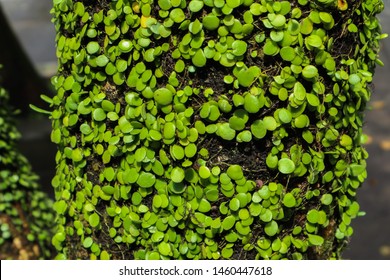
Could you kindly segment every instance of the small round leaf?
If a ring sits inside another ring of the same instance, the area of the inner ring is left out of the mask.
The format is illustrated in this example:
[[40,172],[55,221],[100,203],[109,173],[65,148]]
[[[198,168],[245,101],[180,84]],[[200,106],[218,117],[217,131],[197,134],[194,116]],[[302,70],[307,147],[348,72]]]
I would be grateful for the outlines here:
[[278,161],[278,169],[281,173],[285,174],[289,174],[293,173],[295,169],[295,165],[293,161],[291,159],[287,158],[283,158]]

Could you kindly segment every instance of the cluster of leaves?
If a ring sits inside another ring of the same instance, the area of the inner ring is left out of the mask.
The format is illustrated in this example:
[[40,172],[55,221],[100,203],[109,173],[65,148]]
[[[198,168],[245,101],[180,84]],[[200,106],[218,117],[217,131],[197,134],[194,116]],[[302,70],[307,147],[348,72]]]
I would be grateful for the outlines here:
[[[346,1],[197,0],[89,1],[54,0],[53,14],[57,33],[57,55],[60,63],[58,75],[52,79],[58,94],[53,98],[44,97],[52,106],[51,118],[53,123],[52,141],[58,144],[57,173],[53,180],[56,196],[55,209],[59,218],[59,227],[52,241],[59,252],[58,258],[215,259],[260,258],[267,259],[338,258],[345,242],[352,233],[351,220],[359,214],[359,206],[355,200],[356,190],[366,177],[365,161],[367,154],[361,145],[363,112],[370,97],[369,88],[379,48],[380,26],[375,16],[384,7],[381,0],[353,1],[346,10]],[[243,146],[250,147],[258,157],[250,163],[240,151]]]
[[51,243],[51,237],[53,233],[55,214],[53,210],[53,201],[47,197],[47,195],[41,191],[37,182],[37,176],[32,172],[31,167],[28,161],[17,149],[17,142],[20,138],[20,134],[17,130],[14,121],[15,114],[9,107],[9,94],[2,88],[0,88],[0,194],[0,259],[36,259],[40,258],[44,259],[52,257],[53,249]]

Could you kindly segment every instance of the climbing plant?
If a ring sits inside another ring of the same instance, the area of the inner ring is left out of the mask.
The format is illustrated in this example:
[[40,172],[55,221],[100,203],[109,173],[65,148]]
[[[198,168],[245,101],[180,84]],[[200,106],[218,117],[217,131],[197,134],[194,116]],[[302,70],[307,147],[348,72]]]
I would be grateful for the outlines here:
[[52,208],[54,202],[43,192],[42,192],[38,183],[38,176],[33,172],[30,164],[26,158],[18,150],[17,143],[21,136],[15,125],[16,112],[9,105],[9,93],[0,87],[0,259],[45,259],[53,257],[54,249],[51,244],[51,239],[53,232],[55,223],[54,222],[55,214]]
[[340,258],[342,250],[352,234],[351,220],[361,213],[356,198],[357,190],[366,177],[366,152],[362,146],[364,137],[362,130],[364,111],[371,94],[370,85],[378,58],[379,40],[384,38],[376,15],[384,8],[381,0],[342,1],[332,0],[307,1],[229,0],[88,1],[54,0],[53,10],[59,66],[58,73],[52,80],[57,92],[53,98],[43,97],[51,106],[50,118],[53,124],[52,141],[58,145],[57,173],[52,182],[56,193],[55,209],[58,216],[58,228],[53,240],[59,259],[319,259]]

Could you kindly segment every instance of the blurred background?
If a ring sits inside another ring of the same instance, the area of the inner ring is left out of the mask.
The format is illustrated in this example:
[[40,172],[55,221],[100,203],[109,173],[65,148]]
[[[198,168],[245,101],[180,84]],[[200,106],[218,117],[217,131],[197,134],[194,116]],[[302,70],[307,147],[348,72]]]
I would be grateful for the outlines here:
[[[49,120],[43,117],[29,115],[25,112],[28,108],[28,103],[44,106],[36,97],[36,93],[50,95],[50,77],[55,74],[57,67],[55,51],[55,32],[50,13],[52,0],[0,0],[1,8],[24,51],[16,57],[8,57],[12,64],[17,65],[18,61],[28,62],[39,76],[32,81],[21,81],[22,74],[17,71],[9,79],[19,86],[27,84],[28,88],[16,88],[23,91],[23,100],[15,100],[18,104],[23,103],[22,113],[18,120],[18,126],[23,136],[20,146],[21,150],[30,161],[35,172],[40,176],[41,184],[45,190],[52,194],[51,181],[55,171],[55,159],[56,148],[50,141],[51,124]],[[366,147],[370,156],[368,160],[368,178],[358,193],[358,199],[362,210],[366,212],[366,216],[355,219],[353,223],[354,233],[350,243],[343,256],[344,259],[360,259],[369,260],[390,259],[390,98],[390,39],[384,39],[382,43],[381,59],[384,63],[385,67],[377,67],[374,80],[374,90],[369,108],[366,113],[365,133],[370,137]],[[385,10],[380,16],[383,32],[390,33],[390,0],[385,0]],[[0,29],[1,46],[8,45],[3,36],[4,31]]]

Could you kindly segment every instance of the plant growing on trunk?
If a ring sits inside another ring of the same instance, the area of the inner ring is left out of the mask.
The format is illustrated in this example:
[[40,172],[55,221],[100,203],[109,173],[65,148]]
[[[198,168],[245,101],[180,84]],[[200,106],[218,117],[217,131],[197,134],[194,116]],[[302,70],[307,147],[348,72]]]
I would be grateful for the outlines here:
[[15,125],[15,112],[9,107],[9,94],[2,88],[0,88],[0,259],[44,259],[52,257],[54,249],[51,244],[51,239],[55,223],[54,220],[53,201],[44,193],[40,189],[37,175],[33,172],[27,159],[18,151],[17,142],[21,136]]
[[360,212],[355,193],[366,177],[366,152],[362,146],[362,128],[364,111],[371,94],[369,86],[378,57],[379,39],[383,38],[376,15],[383,7],[382,0],[352,1],[319,0],[315,1],[226,0],[90,1],[54,0],[53,14],[57,35],[58,74],[52,79],[58,95],[46,99],[52,106],[51,118],[53,123],[52,141],[58,144],[57,173],[53,180],[56,196],[55,208],[58,215],[58,230],[52,241],[59,253],[57,258],[106,259],[320,259],[339,258],[342,250],[352,233],[351,222]]

